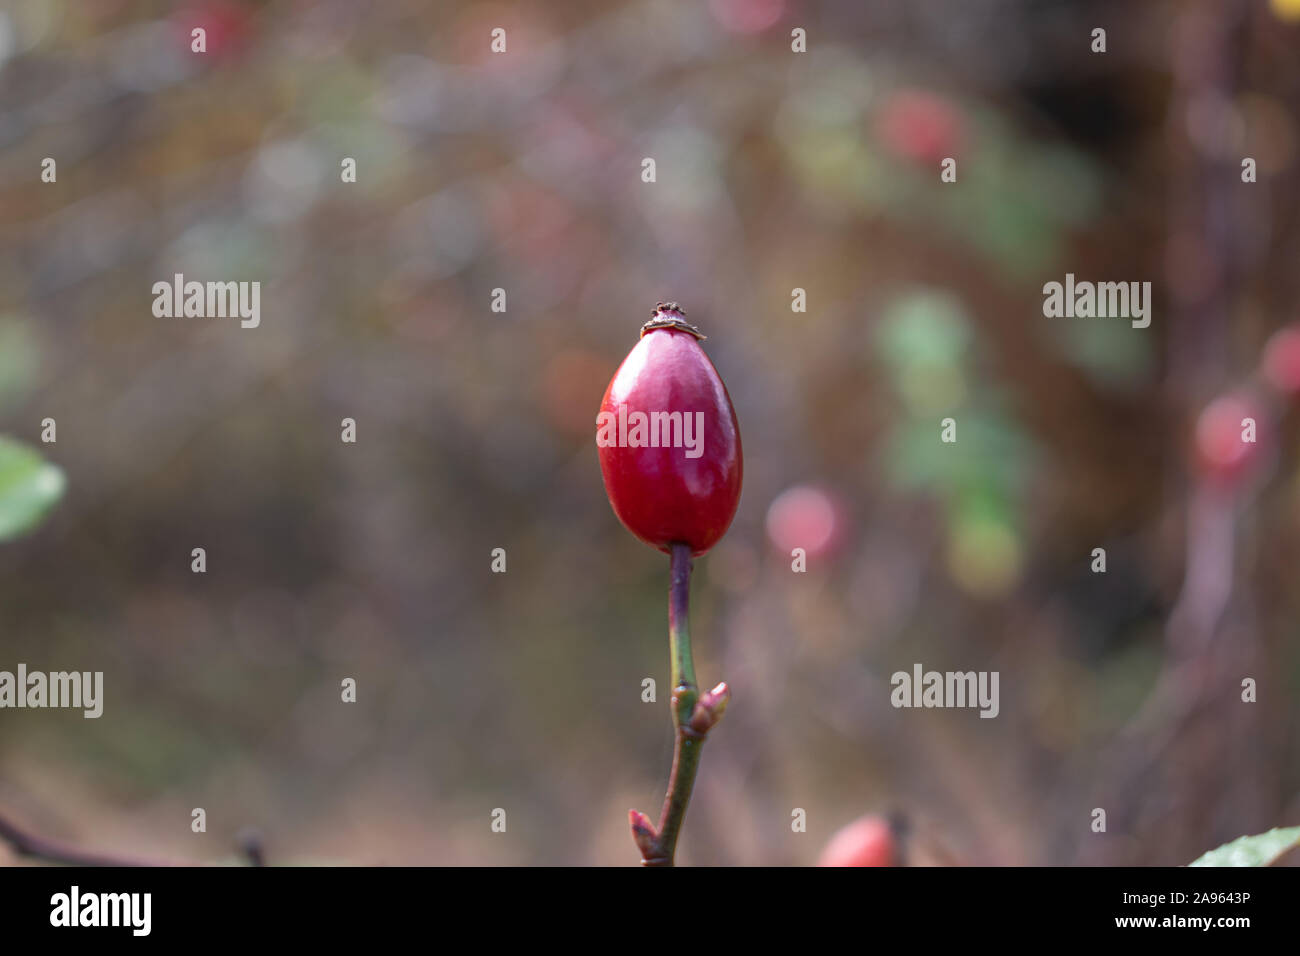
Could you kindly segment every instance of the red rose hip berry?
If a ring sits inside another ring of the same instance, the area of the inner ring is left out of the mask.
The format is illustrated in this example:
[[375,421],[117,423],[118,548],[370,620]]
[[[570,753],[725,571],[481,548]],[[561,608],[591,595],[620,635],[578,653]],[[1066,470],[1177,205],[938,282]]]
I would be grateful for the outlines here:
[[688,544],[696,557],[706,552],[725,534],[736,512],[741,491],[743,467],[741,441],[736,416],[724,384],[700,344],[703,335],[687,322],[677,303],[660,303],[651,320],[642,327],[640,340],[630,352],[607,387],[597,419],[597,446],[606,493],[617,516],[635,536],[666,553],[674,541]]

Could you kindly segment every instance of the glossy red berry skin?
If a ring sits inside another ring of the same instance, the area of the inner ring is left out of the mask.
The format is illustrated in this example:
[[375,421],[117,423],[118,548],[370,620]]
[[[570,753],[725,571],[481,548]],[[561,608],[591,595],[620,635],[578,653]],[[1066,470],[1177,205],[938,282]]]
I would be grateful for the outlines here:
[[[636,537],[666,553],[674,541],[689,544],[694,555],[701,555],[714,546],[731,525],[740,499],[743,471],[742,447],[737,419],[726,387],[700,344],[698,332],[686,323],[679,310],[661,308],[613,377],[602,400],[597,433],[598,454],[607,495],[617,516]],[[680,413],[684,423],[689,415],[692,427],[678,446],[631,446],[639,438],[632,427],[614,436],[600,425],[621,422],[623,414],[631,424],[635,413]]]

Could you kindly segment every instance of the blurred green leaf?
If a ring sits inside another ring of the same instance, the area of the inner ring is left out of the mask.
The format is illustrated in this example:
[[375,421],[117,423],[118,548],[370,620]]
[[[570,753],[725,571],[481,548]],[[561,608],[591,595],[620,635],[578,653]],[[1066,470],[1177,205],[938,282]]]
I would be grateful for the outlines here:
[[912,420],[902,423],[893,430],[883,450],[882,461],[890,480],[896,487],[906,490],[946,488],[954,484],[953,469],[949,466],[953,455],[944,453],[951,447],[939,442],[939,426],[937,422]]
[[47,462],[36,452],[12,440],[0,437],[0,542],[15,537],[34,527],[61,496],[65,486],[65,478],[61,469]]
[[1113,388],[1127,388],[1141,383],[1149,373],[1152,362],[1151,341],[1141,330],[1134,330],[1127,320],[1082,319],[1046,319],[1040,327],[1049,338],[1054,347],[1101,385]]
[[886,472],[895,486],[904,489],[925,489],[946,493],[981,491],[998,498],[1020,493],[1035,465],[1035,445],[1010,418],[993,409],[970,410],[953,412],[957,422],[957,443],[947,444],[940,441],[941,419],[937,416],[929,419],[909,418],[899,423],[892,431],[884,448],[883,460]]
[[26,324],[11,316],[0,316],[0,405],[21,395],[30,388],[39,366],[40,354],[35,340]]
[[962,303],[956,296],[937,290],[921,290],[901,297],[889,307],[876,330],[875,343],[878,352],[892,365],[898,367],[920,366],[933,367],[956,366],[962,362],[969,347],[972,336]]
[[1253,836],[1244,836],[1208,852],[1190,864],[1190,866],[1232,867],[1255,866],[1267,866],[1300,843],[1300,827],[1276,828],[1265,833]]

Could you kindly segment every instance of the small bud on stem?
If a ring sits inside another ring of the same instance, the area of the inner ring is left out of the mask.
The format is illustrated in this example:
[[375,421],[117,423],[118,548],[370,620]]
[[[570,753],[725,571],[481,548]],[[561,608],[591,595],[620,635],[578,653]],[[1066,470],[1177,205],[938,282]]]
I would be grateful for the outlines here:
[[692,730],[701,737],[705,736],[720,720],[730,699],[730,689],[724,681],[718,684],[714,689],[701,697],[696,705],[689,724]]

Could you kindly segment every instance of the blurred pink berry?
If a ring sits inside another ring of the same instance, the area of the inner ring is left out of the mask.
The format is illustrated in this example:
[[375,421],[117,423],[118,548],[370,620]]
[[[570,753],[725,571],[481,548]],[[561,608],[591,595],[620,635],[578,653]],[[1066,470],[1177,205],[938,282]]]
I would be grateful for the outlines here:
[[894,866],[896,862],[895,839],[891,828],[886,820],[876,816],[865,816],[842,828],[834,834],[823,850],[817,865],[827,867],[885,867]]
[[713,15],[720,25],[731,32],[752,34],[762,32],[776,23],[784,12],[784,0],[711,0],[710,5]]
[[1280,330],[1272,336],[1265,346],[1262,363],[1262,369],[1265,380],[1273,387],[1284,394],[1294,397],[1300,395],[1300,325],[1291,325]]
[[964,125],[960,112],[943,97],[925,91],[904,89],[890,94],[876,116],[876,131],[883,144],[899,157],[917,162],[936,163],[957,153],[964,137]]
[[252,38],[253,32],[252,12],[249,7],[231,0],[202,0],[184,7],[173,15],[173,22],[182,35],[181,40],[186,50],[190,49],[193,28],[202,28],[205,32],[205,54],[216,62],[241,55]]
[[[1244,394],[1228,394],[1215,399],[1203,410],[1197,422],[1195,436],[1197,462],[1202,473],[1211,483],[1223,488],[1237,487],[1262,457],[1262,443],[1266,440],[1263,431],[1264,419],[1259,404]],[[1254,441],[1248,441],[1250,423],[1247,419],[1254,422]]]
[[802,548],[808,557],[822,556],[832,550],[841,538],[843,521],[840,505],[826,492],[813,486],[799,485],[785,490],[773,500],[767,512],[766,523],[767,533],[774,549],[786,555],[796,548]]

